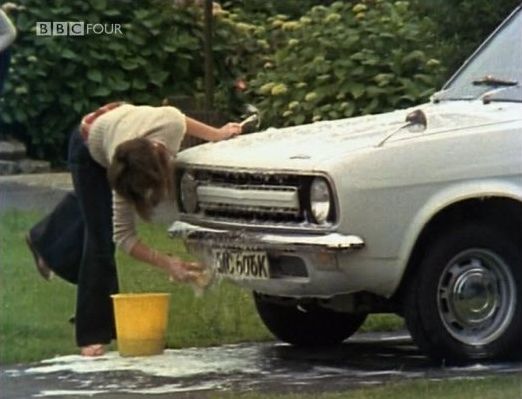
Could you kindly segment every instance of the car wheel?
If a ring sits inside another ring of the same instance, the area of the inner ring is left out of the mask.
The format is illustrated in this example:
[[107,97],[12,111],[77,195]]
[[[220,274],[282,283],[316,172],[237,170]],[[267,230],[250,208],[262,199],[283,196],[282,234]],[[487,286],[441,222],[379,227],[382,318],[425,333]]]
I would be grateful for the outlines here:
[[285,303],[274,298],[254,293],[255,302],[259,315],[266,326],[279,340],[298,346],[323,346],[339,344],[358,330],[366,318],[366,314],[350,314],[337,312],[314,304],[298,305],[293,302]]
[[514,238],[504,231],[479,223],[460,226],[441,235],[429,245],[409,292],[404,312],[408,328],[419,347],[434,359],[454,363],[460,363],[480,359],[495,359],[519,357],[520,353],[519,339],[522,333],[522,246]]

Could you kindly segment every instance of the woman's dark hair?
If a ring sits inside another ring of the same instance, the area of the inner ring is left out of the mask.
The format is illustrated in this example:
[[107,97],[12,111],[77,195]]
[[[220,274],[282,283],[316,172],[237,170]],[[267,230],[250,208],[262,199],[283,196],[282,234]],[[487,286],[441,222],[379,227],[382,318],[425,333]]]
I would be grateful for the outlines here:
[[174,198],[173,192],[174,164],[169,153],[165,147],[145,138],[138,138],[123,142],[117,146],[107,173],[109,182],[113,190],[126,200],[133,204],[138,214],[145,220],[149,220],[153,210],[162,200]]

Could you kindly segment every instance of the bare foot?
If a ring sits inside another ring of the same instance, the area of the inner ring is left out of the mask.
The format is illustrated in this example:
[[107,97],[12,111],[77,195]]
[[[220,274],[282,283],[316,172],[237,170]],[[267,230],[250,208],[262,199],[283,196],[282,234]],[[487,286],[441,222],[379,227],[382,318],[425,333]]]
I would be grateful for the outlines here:
[[91,357],[103,356],[105,353],[104,346],[101,344],[92,344],[90,345],[84,346],[79,349],[81,349],[80,353],[82,356]]

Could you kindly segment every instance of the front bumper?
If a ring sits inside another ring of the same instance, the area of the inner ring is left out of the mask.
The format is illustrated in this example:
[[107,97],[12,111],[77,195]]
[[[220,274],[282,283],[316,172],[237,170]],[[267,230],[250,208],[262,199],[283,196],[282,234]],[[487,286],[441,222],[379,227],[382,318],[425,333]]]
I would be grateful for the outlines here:
[[339,256],[352,253],[363,248],[365,244],[360,237],[335,233],[317,235],[307,234],[276,234],[237,230],[223,230],[203,227],[177,221],[168,229],[171,237],[181,237],[190,253],[211,267],[216,268],[213,250],[227,248],[238,250],[259,250],[267,253],[269,259],[270,279],[245,278],[226,275],[225,277],[246,288],[269,295],[295,297],[328,297],[355,292],[361,289],[359,279],[339,268]]
[[363,248],[365,244],[361,237],[353,235],[344,235],[336,233],[323,234],[319,235],[303,234],[277,234],[253,232],[242,230],[224,230],[208,228],[194,225],[185,222],[177,221],[169,228],[169,234],[173,237],[180,237],[184,239],[186,243],[211,244],[218,244],[221,246],[228,243],[245,247],[256,247],[277,250],[294,250],[329,251],[349,251]]

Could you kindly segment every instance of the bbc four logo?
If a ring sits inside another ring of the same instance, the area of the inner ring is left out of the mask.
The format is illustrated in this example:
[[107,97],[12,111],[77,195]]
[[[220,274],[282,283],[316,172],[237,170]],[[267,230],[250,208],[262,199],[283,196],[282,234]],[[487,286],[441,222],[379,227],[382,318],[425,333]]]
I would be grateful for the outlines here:
[[36,23],[36,36],[73,36],[98,35],[106,34],[107,35],[122,35],[122,28],[121,24],[86,23],[82,21],[40,21]]

